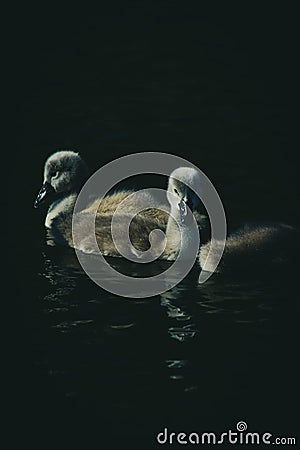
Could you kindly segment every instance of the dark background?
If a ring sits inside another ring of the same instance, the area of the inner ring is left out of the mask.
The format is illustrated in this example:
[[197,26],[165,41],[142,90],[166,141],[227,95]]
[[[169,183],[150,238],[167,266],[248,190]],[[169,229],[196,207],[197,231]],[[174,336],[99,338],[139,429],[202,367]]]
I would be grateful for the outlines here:
[[[37,300],[44,288],[35,276],[43,270],[43,223],[45,211],[33,211],[33,201],[41,184],[43,163],[48,155],[60,149],[71,149],[80,152],[92,171],[119,156],[142,151],[162,151],[182,156],[199,166],[213,181],[224,203],[230,230],[244,221],[279,221],[299,225],[298,139],[296,131],[298,36],[296,12],[285,6],[257,7],[249,3],[238,6],[217,5],[209,10],[195,2],[162,1],[158,2],[120,2],[100,3],[98,12],[85,8],[63,11],[50,6],[17,8],[7,40],[12,70],[10,88],[13,110],[13,131],[11,136],[13,164],[9,165],[7,176],[19,181],[11,186],[9,199],[1,198],[5,208],[12,198],[18,198],[17,214],[12,226],[18,237],[9,245],[9,256],[13,255],[13,265],[19,276],[19,291],[12,295],[15,307],[25,317],[25,331],[20,327],[19,350],[25,344],[16,383],[17,399],[13,406],[13,428],[22,431],[29,441],[45,442],[45,435],[55,438],[63,433],[69,439],[77,436],[74,430],[93,437],[96,448],[101,448],[97,438],[97,427],[111,425],[112,421],[103,422],[104,412],[86,399],[76,410],[65,398],[59,383],[51,383],[32,361],[39,361],[58,343],[47,334]],[[262,364],[264,353],[256,362],[256,367],[261,366],[261,377],[270,381],[269,399],[292,379],[294,346],[293,305],[279,311],[269,332],[277,335],[274,343],[270,337],[269,359],[274,362],[276,347],[281,344],[280,377],[276,365],[268,371],[269,364]],[[288,396],[282,396],[279,406],[286,409],[280,419],[271,404],[265,412],[271,423],[281,424],[284,430],[292,419],[288,397],[294,397],[294,386],[291,382]],[[211,430],[215,422],[221,428],[227,418],[233,424],[233,408],[227,413],[225,408],[209,423]],[[297,294],[288,282],[281,293],[283,302]],[[191,412],[191,424],[197,415],[198,402],[187,406],[182,399],[181,406]],[[229,353],[234,352],[238,334],[225,342]],[[260,377],[254,379],[253,395],[260,385]],[[278,330],[274,324],[280,316],[285,318]],[[248,415],[255,418],[254,407],[249,406]],[[251,354],[251,332],[246,345]],[[155,313],[145,323],[155,323]],[[273,279],[273,290],[275,295],[277,280]],[[154,413],[144,420],[151,423]],[[40,338],[42,349],[35,348]],[[257,423],[264,425],[261,416]]]
[[297,220],[294,201],[297,194],[296,136],[294,108],[296,104],[297,58],[298,43],[293,11],[282,8],[229,7],[208,11],[189,2],[185,5],[168,2],[132,2],[101,4],[100,12],[72,11],[33,11],[20,11],[12,38],[19,45],[17,83],[13,88],[20,89],[17,106],[16,129],[19,139],[17,161],[20,168],[27,175],[26,195],[33,197],[41,180],[41,170],[46,156],[58,149],[73,149],[80,152],[93,170],[116,157],[138,151],[167,151],[190,159],[209,175],[222,195],[227,210],[235,216],[237,205],[239,216],[245,218],[274,218],[289,221]]

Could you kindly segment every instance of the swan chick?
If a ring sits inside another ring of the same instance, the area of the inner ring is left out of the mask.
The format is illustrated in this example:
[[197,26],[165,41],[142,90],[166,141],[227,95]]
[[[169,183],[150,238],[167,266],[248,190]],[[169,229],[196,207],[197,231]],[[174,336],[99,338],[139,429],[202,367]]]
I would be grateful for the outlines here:
[[180,252],[182,258],[188,258],[190,254],[191,249],[199,239],[198,227],[192,226],[195,219],[193,213],[200,202],[197,193],[200,193],[200,174],[196,169],[189,167],[181,167],[174,170],[169,177],[167,195],[170,206],[170,214],[166,231],[166,238],[167,242],[163,258],[170,260],[175,260]]
[[[44,181],[34,203],[34,207],[36,208],[43,204],[48,204],[48,210],[45,222],[45,226],[55,234],[55,239],[61,241],[61,236],[57,235],[59,225],[63,234],[67,232],[68,236],[67,240],[70,244],[71,218],[76,200],[79,192],[89,177],[89,171],[86,164],[79,154],[72,151],[58,151],[50,156],[45,162],[44,171]],[[106,196],[99,201],[95,195],[91,197],[91,201],[85,211],[91,213],[96,210],[98,214],[112,215],[120,203],[133,192],[128,190],[113,193]],[[139,215],[157,221],[162,227],[166,228],[168,217],[168,213],[166,212],[167,202],[165,202],[164,208],[160,209],[150,208],[139,213]],[[149,196],[145,193],[138,196],[140,204],[147,204],[151,203]],[[131,205],[127,201],[127,215],[136,207],[136,203]]]

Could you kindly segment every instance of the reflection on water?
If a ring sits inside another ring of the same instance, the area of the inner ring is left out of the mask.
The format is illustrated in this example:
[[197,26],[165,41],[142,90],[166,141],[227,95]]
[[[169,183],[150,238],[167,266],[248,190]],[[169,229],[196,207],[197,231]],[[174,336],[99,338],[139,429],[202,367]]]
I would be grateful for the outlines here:
[[184,304],[181,307],[180,297],[184,288],[175,287],[170,291],[161,294],[161,305],[167,308],[167,314],[169,318],[175,319],[174,326],[170,326],[168,330],[169,335],[173,338],[181,342],[186,341],[193,338],[197,332],[193,323],[190,323],[192,318],[185,310]]
[[[285,405],[286,397],[275,388],[279,375],[284,383],[283,366],[291,361],[287,347],[291,338],[286,324],[287,310],[293,307],[293,298],[287,299],[286,288],[258,281],[226,282],[216,276],[204,285],[196,285],[197,271],[173,289],[153,298],[133,299],[117,297],[104,291],[94,284],[81,270],[72,249],[49,247],[43,253],[44,262],[40,277],[44,292],[35,308],[42,314],[41,327],[35,330],[37,346],[35,361],[37,369],[55,388],[58,401],[71,402],[78,414],[84,410],[86,415],[100,416],[104,427],[110,427],[117,421],[121,421],[118,431],[119,435],[136,434],[136,426],[140,435],[153,435],[165,425],[182,428],[201,428],[231,422],[237,415],[262,424],[264,415],[270,413],[270,403],[276,390],[277,400]],[[115,262],[117,268],[123,264],[121,259]]]

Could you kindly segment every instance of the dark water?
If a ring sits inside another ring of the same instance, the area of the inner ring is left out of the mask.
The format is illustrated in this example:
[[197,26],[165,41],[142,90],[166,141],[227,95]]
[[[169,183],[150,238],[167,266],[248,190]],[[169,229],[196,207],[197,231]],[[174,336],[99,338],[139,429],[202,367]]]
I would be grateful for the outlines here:
[[[81,271],[72,250],[47,246],[43,229],[44,211],[33,211],[33,201],[41,183],[43,162],[51,152],[65,148],[79,151],[93,170],[119,156],[139,151],[165,151],[184,157],[198,165],[213,181],[224,203],[230,230],[244,221],[273,220],[299,225],[297,150],[291,113],[295,83],[294,61],[296,45],[292,14],[286,11],[220,11],[216,14],[209,14],[191,5],[185,6],[170,1],[143,6],[132,3],[106,6],[99,14],[76,17],[51,12],[38,14],[35,20],[27,10],[15,39],[20,52],[17,64],[20,74],[15,85],[18,95],[16,165],[11,166],[22,183],[12,189],[21,195],[16,222],[18,237],[9,248],[20,282],[11,284],[13,304],[23,315],[17,346],[22,352],[14,388],[17,392],[12,424],[27,442],[43,447],[49,443],[67,448],[82,440],[87,448],[118,448],[123,445],[155,448],[155,435],[165,427],[173,431],[226,431],[244,419],[252,431],[269,432],[277,436],[296,436],[297,348],[297,312],[299,300],[296,275],[287,278],[251,276],[243,280],[215,277],[202,287],[196,284],[196,271],[174,289],[160,296],[147,299],[128,299],[114,296],[100,289]],[[127,263],[118,261],[121,270]]]

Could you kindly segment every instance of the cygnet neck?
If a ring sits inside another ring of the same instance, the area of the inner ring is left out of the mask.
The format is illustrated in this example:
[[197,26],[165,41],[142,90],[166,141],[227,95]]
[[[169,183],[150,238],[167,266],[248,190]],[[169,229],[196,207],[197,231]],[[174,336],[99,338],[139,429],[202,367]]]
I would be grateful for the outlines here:
[[52,221],[62,213],[67,214],[72,214],[78,194],[78,192],[74,191],[69,191],[55,198],[53,202],[49,205],[48,211],[45,222],[45,226],[51,229]]
[[198,236],[197,232],[197,228],[193,222],[194,221],[194,217],[191,211],[189,209],[184,221],[182,220],[179,208],[177,206],[171,205],[170,216],[167,224],[166,233],[166,238],[167,240],[165,252],[168,257],[169,254],[169,259],[175,259],[181,250],[181,257],[184,259],[188,259],[190,255],[191,246],[194,246],[197,241]]

